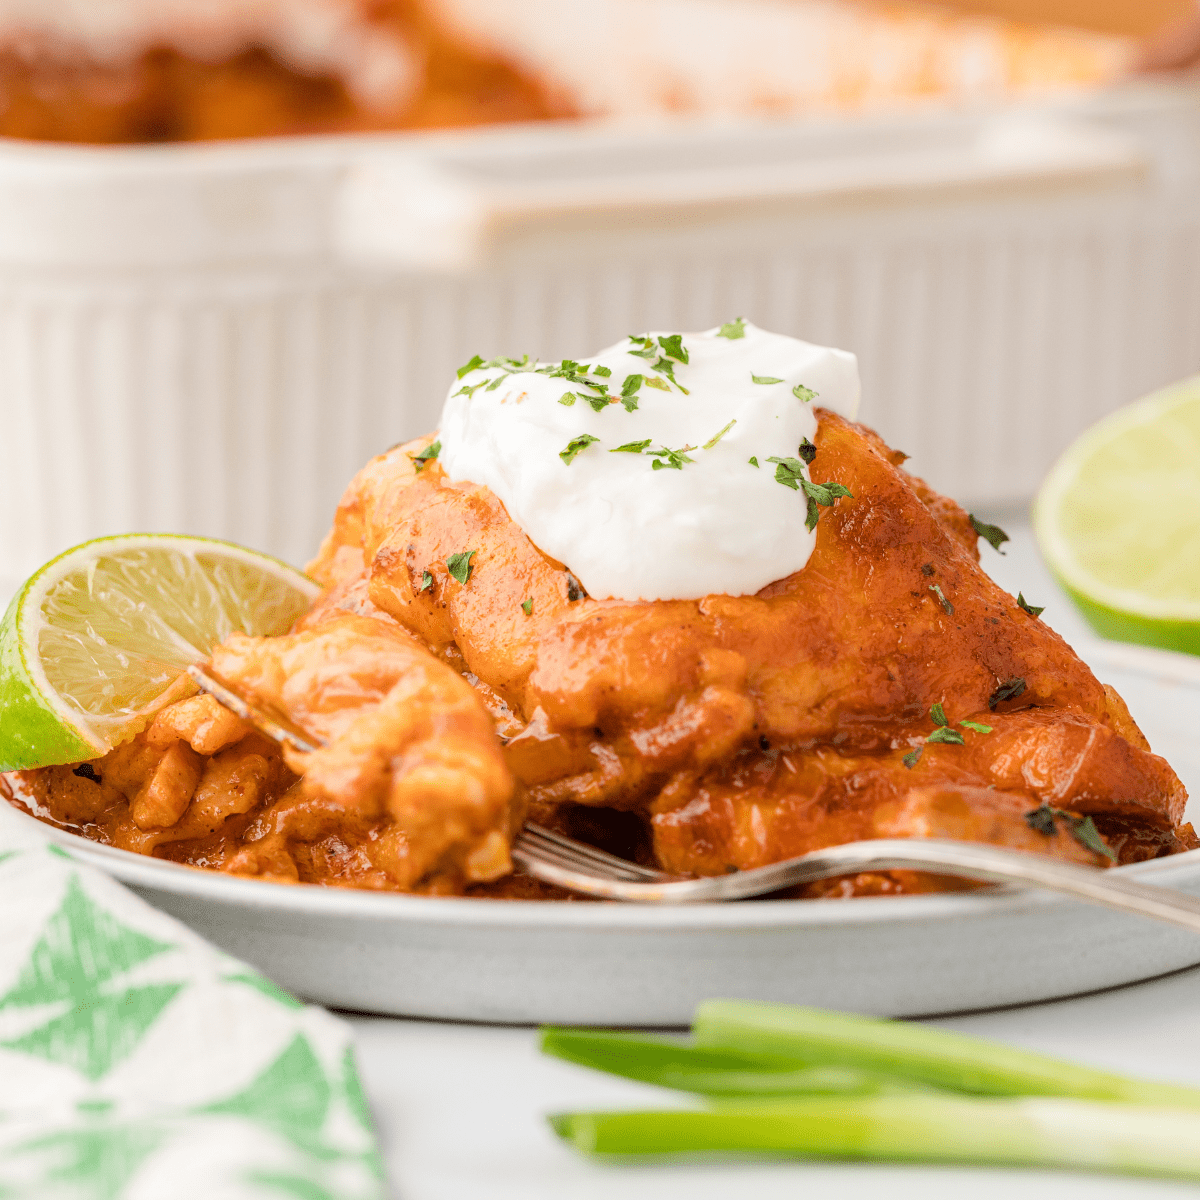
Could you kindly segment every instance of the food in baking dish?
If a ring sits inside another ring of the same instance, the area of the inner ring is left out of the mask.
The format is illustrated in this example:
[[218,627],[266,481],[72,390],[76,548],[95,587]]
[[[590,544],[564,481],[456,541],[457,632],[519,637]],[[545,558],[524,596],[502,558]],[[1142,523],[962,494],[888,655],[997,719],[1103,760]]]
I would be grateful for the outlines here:
[[294,134],[442,127],[569,116],[572,104],[504,57],[454,34],[423,0],[88,0],[74,4],[0,0],[0,136],[85,143],[163,142]]
[[[440,433],[396,447],[369,463],[351,483],[310,573],[325,591],[287,636],[229,638],[212,656],[213,673],[306,731],[322,747],[309,755],[282,749],[204,695],[169,705],[133,740],[94,762],[9,774],[8,792],[46,820],[116,846],[244,876],[393,890],[531,896],[554,892],[511,875],[509,843],[526,817],[678,874],[708,875],[763,865],[828,845],[874,837],[946,837],[985,841],[1086,862],[1132,861],[1195,847],[1180,779],[1149,747],[1119,696],[1102,683],[1028,604],[1003,592],[979,567],[978,537],[1001,537],[902,468],[905,457],[855,420],[859,385],[853,356],[766,333],[740,320],[702,334],[634,336],[585,361],[471,360],[450,388]],[[912,892],[957,885],[898,870],[812,885],[805,895]]]
[[644,117],[654,114],[784,115],[940,102],[995,102],[1065,87],[1092,87],[1117,78],[1132,60],[1128,40],[1082,31],[963,15],[922,3],[858,3],[851,0],[688,0],[599,0],[583,5],[517,0],[91,0],[76,3],[0,0],[0,136],[86,143],[156,142],[358,130],[413,129],[571,116]]

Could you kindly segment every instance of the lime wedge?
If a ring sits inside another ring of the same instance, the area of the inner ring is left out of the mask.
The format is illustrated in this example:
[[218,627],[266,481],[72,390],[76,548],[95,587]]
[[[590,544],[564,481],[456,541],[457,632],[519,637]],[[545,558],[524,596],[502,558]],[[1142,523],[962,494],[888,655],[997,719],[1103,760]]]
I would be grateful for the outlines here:
[[1091,428],[1062,455],[1045,480],[1034,509],[1035,531],[1047,565],[1093,627],[1104,637],[1200,654],[1200,379],[1199,375],[1129,405]]
[[188,665],[206,661],[213,647],[235,631],[267,636],[286,632],[320,591],[313,581],[285,563],[229,543],[183,536],[134,534],[97,539],[69,551],[42,567],[17,593],[0,624],[0,771],[95,759],[142,730],[156,710],[179,694],[180,677]]

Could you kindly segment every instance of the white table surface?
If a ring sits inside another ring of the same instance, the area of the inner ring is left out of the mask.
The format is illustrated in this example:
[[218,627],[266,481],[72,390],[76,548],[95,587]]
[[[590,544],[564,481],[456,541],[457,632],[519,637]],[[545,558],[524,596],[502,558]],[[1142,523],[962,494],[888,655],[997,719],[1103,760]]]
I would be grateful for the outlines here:
[[[767,1162],[694,1165],[611,1166],[586,1161],[558,1142],[544,1122],[547,1113],[576,1108],[668,1106],[682,1102],[668,1091],[614,1079],[540,1056],[532,1029],[473,1026],[346,1015],[355,1032],[364,1084],[375,1113],[394,1194],[399,1200],[791,1200],[801,1197],[877,1200],[880,1194],[929,1200],[1009,1200],[1017,1191],[1023,1200],[1098,1200],[1109,1197],[1147,1198],[1195,1194],[1195,1189],[1183,1184],[1048,1172]],[[931,1024],[989,1037],[1121,1072],[1200,1085],[1200,972],[1199,968],[1147,983],[1066,1001],[937,1020]],[[981,543],[984,565],[1004,587],[1046,607],[1043,618],[1072,642],[1089,637],[1087,628],[1046,572],[1026,524],[1004,520],[1014,540],[1003,558]]]
[[[618,1166],[589,1163],[558,1142],[544,1122],[547,1113],[578,1108],[663,1107],[680,1102],[667,1091],[611,1078],[539,1055],[534,1030],[353,1017],[362,1073],[377,1118],[395,1195],[402,1200],[792,1200],[802,1197],[877,1200],[880,1194],[926,1200],[1010,1200],[1015,1191],[1025,1200],[1071,1200],[1181,1196],[1196,1190],[1183,1184],[1048,1172],[790,1163]],[[1200,1085],[1200,972],[1199,968],[1144,984],[1066,1001],[933,1021],[934,1025],[989,1037],[1121,1072]],[[1088,630],[1041,564],[1029,527],[1018,521],[1002,521],[1014,538],[1003,558],[981,542],[983,564],[1004,587],[1046,607],[1043,617],[1071,642],[1088,637]]]

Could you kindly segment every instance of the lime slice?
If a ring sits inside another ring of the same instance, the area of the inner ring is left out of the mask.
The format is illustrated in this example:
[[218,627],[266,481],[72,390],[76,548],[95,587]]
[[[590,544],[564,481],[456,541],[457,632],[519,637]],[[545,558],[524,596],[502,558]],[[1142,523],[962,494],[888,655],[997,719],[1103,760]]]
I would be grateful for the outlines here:
[[183,536],[134,534],[97,539],[69,551],[42,567],[17,593],[0,624],[0,771],[74,762],[98,757],[140,731],[159,707],[180,695],[180,677],[188,665],[206,661],[213,647],[235,631],[271,636],[286,632],[320,591],[315,582],[281,561],[224,542]]
[[1094,628],[1105,637],[1200,654],[1200,379],[1199,375],[1129,405],[1091,428],[1064,453],[1047,476],[1034,507],[1035,532],[1048,566]]

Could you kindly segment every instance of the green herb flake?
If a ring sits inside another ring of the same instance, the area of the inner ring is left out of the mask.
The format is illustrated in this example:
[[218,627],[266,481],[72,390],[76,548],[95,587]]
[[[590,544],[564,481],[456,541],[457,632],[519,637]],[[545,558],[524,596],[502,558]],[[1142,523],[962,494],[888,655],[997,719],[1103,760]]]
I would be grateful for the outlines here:
[[1010,540],[1009,536],[998,526],[982,522],[972,514],[968,514],[970,522],[976,534],[987,541],[993,549],[1002,554],[1004,553],[1001,549],[1002,544]]
[[1026,691],[1026,681],[1022,678],[1014,678],[1003,682],[999,685],[989,698],[988,707],[994,712],[999,704],[1018,697]]
[[687,452],[697,448],[691,445],[685,445],[684,447],[674,450],[665,447],[657,450],[653,450],[646,452],[655,458],[653,465],[653,470],[670,469],[681,470],[685,463],[694,463],[695,460],[688,456]]
[[690,361],[688,352],[683,345],[681,333],[659,337],[658,342],[666,356],[687,365]]
[[775,476],[776,481],[794,490],[800,490],[800,481],[804,478],[803,473],[804,465],[799,459],[771,457],[766,461],[777,464]]
[[[612,401],[606,396],[584,396],[580,398],[585,400],[595,412],[601,412],[605,410]],[[636,400],[633,405],[636,407]],[[629,404],[626,404],[627,409]]]
[[638,407],[636,394],[641,387],[645,377],[640,374],[632,374],[625,379],[621,391],[621,402],[627,412],[634,412]]
[[803,490],[806,496],[807,506],[806,526],[810,532],[819,520],[819,507],[832,507],[838,498],[846,497],[853,498],[853,494],[843,484],[832,482],[816,485],[803,474],[804,464],[796,458],[780,458],[772,456],[767,460],[777,464],[775,477],[776,481],[795,490]]
[[930,714],[934,724],[940,727],[944,727],[950,725],[945,715],[943,704],[940,701],[931,706]]
[[1118,857],[1101,837],[1091,816],[1080,817],[1061,809],[1055,808],[1043,802],[1038,808],[1025,814],[1025,820],[1032,829],[1048,837],[1058,835],[1056,821],[1063,821],[1074,839],[1086,849],[1115,863]]
[[737,317],[734,321],[723,324],[717,332],[717,336],[733,340],[741,339],[745,337],[745,320],[741,317]]
[[578,454],[592,444],[598,442],[600,438],[587,434],[583,434],[571,440],[564,450],[560,452],[559,456],[566,465],[570,465]]
[[533,598],[531,597],[523,601],[520,607],[527,617],[531,615],[533,608]]
[[470,550],[455,554],[446,559],[446,564],[450,575],[461,584],[466,585],[473,572],[472,558],[479,552],[476,550]]
[[751,376],[753,383],[760,385],[772,385],[785,382],[782,378],[754,375],[752,372]]
[[1038,618],[1045,610],[1045,606],[1032,606],[1024,599],[1023,594],[1019,592],[1017,599],[1018,606],[1024,611],[1033,617]]
[[755,468],[759,468],[760,464],[756,456],[753,456],[748,459],[749,464],[755,467]]
[[960,726],[969,730],[982,734],[987,734],[993,732],[993,727],[985,724],[979,723],[969,720],[964,720],[959,722]]
[[608,366],[598,365],[592,369],[590,373],[606,378],[612,376],[612,370]]
[[910,770],[914,769],[921,757],[923,752],[923,747],[919,746],[903,756],[902,761],[905,767]]
[[929,590],[934,592],[942,607],[948,615],[953,615],[955,610],[953,604],[947,599],[940,586],[935,584],[929,586]]
[[651,443],[651,439],[645,439],[640,441],[626,443],[609,451],[611,453],[631,453],[640,454],[644,452]]
[[1057,829],[1054,816],[1055,810],[1043,802],[1039,807],[1024,814],[1024,819],[1031,829],[1048,837],[1057,834]]
[[817,398],[820,394],[803,385],[798,384],[793,389],[793,395],[803,402],[807,403]]
[[419,474],[420,472],[428,462],[437,459],[441,450],[441,444],[440,439],[432,443],[419,453],[411,457],[414,467],[414,471]]
[[421,586],[418,590],[418,595],[427,590],[431,590],[434,583],[434,579],[431,573],[427,569],[423,573]]
[[483,380],[478,383],[473,385],[465,385],[453,394],[455,398],[464,395],[471,399],[475,392],[485,385],[486,380]]
[[815,446],[806,438],[802,440],[798,452],[798,457],[805,463],[811,465],[815,458],[817,451]]
[[457,370],[457,378],[461,380],[468,373],[486,365],[482,357],[476,354],[465,364]]
[[665,380],[652,377],[645,380],[645,386],[670,393],[670,386]]
[[732,419],[716,434],[706,442],[704,443],[702,448],[706,450],[712,449],[731,428],[737,423],[736,419]]
[[577,397],[575,393],[569,391],[564,393],[557,403],[569,407],[575,404]]
[[940,743],[958,745],[966,744],[962,734],[948,727],[940,727],[926,738],[926,743]]
[[1108,859],[1113,862],[1117,862],[1117,856],[1113,851],[1102,839],[1091,816],[1085,816],[1081,818],[1073,818],[1068,821],[1070,831],[1077,842],[1085,848]]

